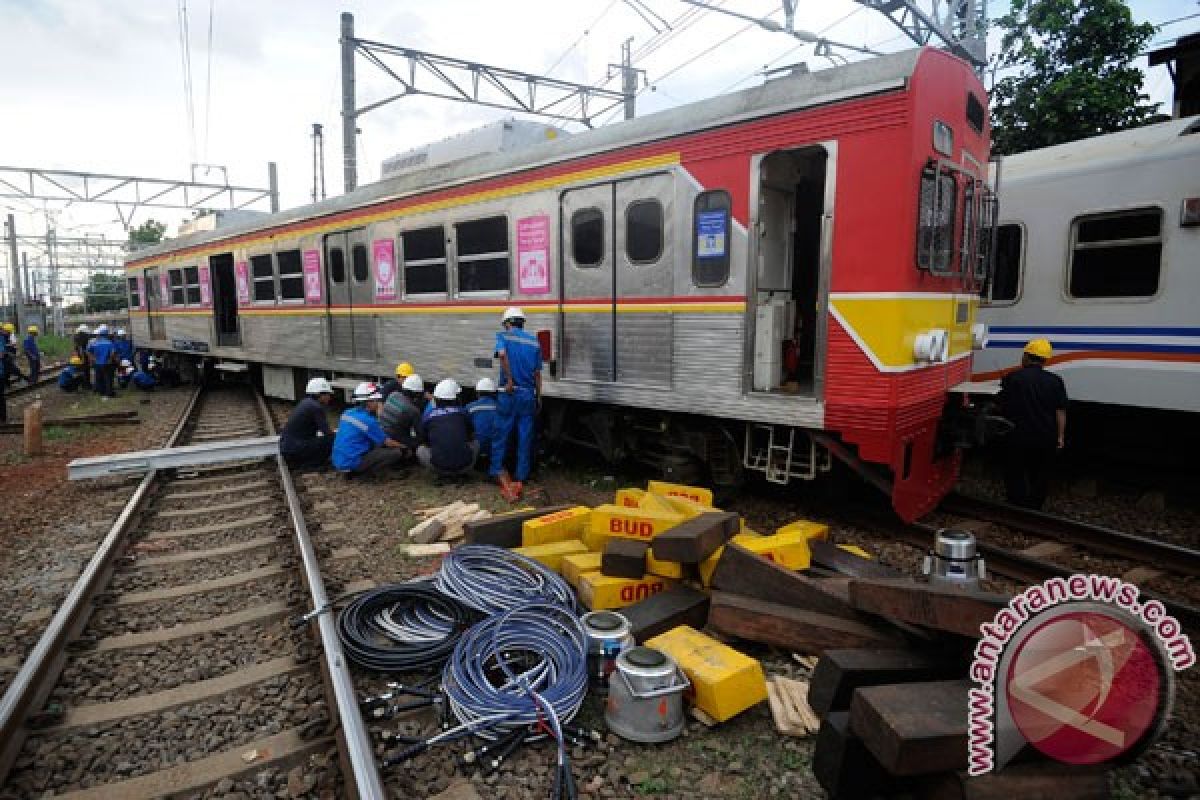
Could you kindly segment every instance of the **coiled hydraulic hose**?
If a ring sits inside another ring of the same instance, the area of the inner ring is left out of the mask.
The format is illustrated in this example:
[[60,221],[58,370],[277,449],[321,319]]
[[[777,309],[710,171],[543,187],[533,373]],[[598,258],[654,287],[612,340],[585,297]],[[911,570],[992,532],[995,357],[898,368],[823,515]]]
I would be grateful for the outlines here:
[[557,604],[571,611],[575,611],[575,595],[564,579],[538,562],[502,548],[488,545],[468,545],[453,550],[444,557],[434,582],[440,591],[485,614],[495,614],[532,603]]
[[409,672],[440,667],[451,654],[462,633],[475,620],[472,612],[459,601],[440,592],[428,580],[387,586],[364,592],[353,600],[338,616],[337,631],[348,658],[359,667],[384,672]]

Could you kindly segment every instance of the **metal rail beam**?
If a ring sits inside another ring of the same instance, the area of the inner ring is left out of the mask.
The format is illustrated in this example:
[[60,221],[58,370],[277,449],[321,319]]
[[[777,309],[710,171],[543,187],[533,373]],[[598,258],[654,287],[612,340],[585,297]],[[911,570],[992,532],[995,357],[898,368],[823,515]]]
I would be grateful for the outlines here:
[[132,474],[170,468],[193,467],[273,456],[278,454],[278,436],[272,435],[172,448],[122,453],[104,456],[75,459],[68,464],[68,479],[73,481],[94,478]]

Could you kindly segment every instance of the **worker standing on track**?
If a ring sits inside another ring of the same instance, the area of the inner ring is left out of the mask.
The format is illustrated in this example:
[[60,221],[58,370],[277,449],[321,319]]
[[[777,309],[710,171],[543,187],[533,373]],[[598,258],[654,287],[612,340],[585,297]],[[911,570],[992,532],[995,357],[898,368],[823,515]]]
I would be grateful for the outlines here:
[[496,424],[497,408],[497,385],[491,378],[483,378],[476,383],[477,399],[466,406],[479,447],[477,462],[482,470],[490,461]]
[[515,426],[517,432],[515,482],[511,491],[511,500],[519,498],[532,466],[536,417],[540,403],[542,359],[540,344],[536,338],[524,330],[525,315],[522,309],[513,307],[505,311],[502,318],[504,330],[496,334],[494,350],[501,362],[501,384],[498,395],[496,425],[493,436],[489,475],[505,488],[506,481],[502,474],[509,440]]
[[115,392],[113,387],[116,363],[116,350],[112,341],[108,336],[108,326],[102,323],[96,330],[96,336],[87,347],[87,351],[91,358],[94,368],[94,390],[103,397],[115,398]]
[[425,403],[423,379],[417,373],[412,373],[404,378],[400,389],[388,396],[379,413],[380,422],[387,435],[415,452],[417,445],[417,429]]
[[394,377],[385,382],[380,388],[381,394],[385,402],[389,399],[392,394],[401,390],[403,381],[410,376],[414,374],[415,370],[409,362],[401,362],[395,367]]
[[998,398],[1002,413],[1015,426],[1005,439],[1005,482],[1008,501],[1015,505],[1035,509],[1042,509],[1048,490],[1049,473],[1055,454],[1064,448],[1068,397],[1062,377],[1043,369],[1052,354],[1052,346],[1047,339],[1033,339],[1025,346],[1020,368],[1006,374],[1001,381],[1001,391]]
[[23,351],[28,364],[28,382],[32,384],[37,382],[40,376],[41,360],[41,353],[37,345],[37,338],[39,334],[38,326],[30,324],[27,328],[27,334],[23,342]]
[[27,379],[20,371],[16,362],[17,344],[15,333],[15,325],[11,323],[4,323],[3,328],[3,334],[4,344],[2,357],[5,369],[5,379],[6,384],[17,378]]
[[419,428],[420,444],[416,452],[418,461],[440,478],[465,474],[472,469],[479,450],[479,442],[474,439],[470,415],[458,403],[458,397],[461,392],[460,384],[451,379],[445,379],[437,384],[434,390],[434,409],[422,419]]
[[387,436],[376,417],[382,402],[382,396],[376,384],[363,382],[356,387],[353,394],[354,407],[346,411],[340,419],[332,451],[332,463],[336,469],[349,477],[376,474],[387,468],[401,466],[411,458],[411,452],[397,441]]
[[132,362],[134,359],[135,348],[125,329],[119,328],[116,332],[116,338],[114,342],[118,360],[127,360]]
[[334,438],[328,424],[326,409],[333,397],[333,390],[328,380],[323,377],[309,379],[306,388],[306,396],[292,411],[281,432],[280,439],[280,451],[286,463],[292,468],[321,467],[328,463],[333,447]]
[[80,373],[81,379],[81,388],[92,389],[92,384],[90,372],[90,359],[88,348],[91,337],[89,327],[85,324],[80,324],[77,328],[73,338],[74,354],[81,359]]
[[58,379],[58,387],[63,391],[69,393],[73,393],[81,387],[82,383],[82,374],[81,376],[82,360],[78,356],[72,355],[69,359],[69,363],[60,373]]

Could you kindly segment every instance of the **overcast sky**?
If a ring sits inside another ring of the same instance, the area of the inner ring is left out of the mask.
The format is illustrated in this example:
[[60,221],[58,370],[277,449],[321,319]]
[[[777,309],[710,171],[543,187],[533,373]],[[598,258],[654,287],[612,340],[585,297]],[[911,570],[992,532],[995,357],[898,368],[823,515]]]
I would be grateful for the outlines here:
[[[267,161],[278,162],[283,207],[307,203],[312,183],[311,124],[326,125],[326,177],[330,195],[342,189],[339,108],[339,11],[355,13],[357,36],[529,71],[589,84],[603,79],[608,62],[618,60],[621,40],[633,36],[634,52],[659,45],[637,61],[653,85],[638,98],[639,114],[755,84],[764,65],[805,61],[815,70],[829,64],[786,35],[753,29],[737,34],[745,23],[711,11],[694,15],[690,26],[673,24],[692,8],[679,0],[643,0],[674,27],[670,36],[659,35],[623,0],[392,0],[375,0],[187,0],[195,122],[189,126],[182,64],[178,0],[0,0],[0,164],[182,178],[193,162],[225,165],[234,184],[266,185]],[[407,98],[365,115],[360,122],[360,184],[378,178],[380,160],[408,148],[505,117],[505,112],[431,99]],[[849,43],[888,52],[907,48],[908,42],[886,18],[849,0],[801,2],[795,25]],[[56,216],[62,235],[102,232],[121,237],[114,210],[106,207],[71,207]],[[1197,0],[1132,0],[1136,19],[1158,23],[1200,12]],[[357,61],[359,106],[398,92],[397,84],[361,57]],[[40,207],[0,198],[0,212],[16,211],[21,232],[42,233],[45,223]],[[725,7],[756,16],[773,12],[781,20],[778,0],[724,0]],[[1164,67],[1147,75],[1146,88],[1154,100],[1169,101],[1171,86]],[[1200,28],[1200,18],[1165,26],[1155,43],[1167,42]],[[135,225],[151,215],[177,226],[183,212],[139,211]],[[993,17],[1007,4],[992,2]]]

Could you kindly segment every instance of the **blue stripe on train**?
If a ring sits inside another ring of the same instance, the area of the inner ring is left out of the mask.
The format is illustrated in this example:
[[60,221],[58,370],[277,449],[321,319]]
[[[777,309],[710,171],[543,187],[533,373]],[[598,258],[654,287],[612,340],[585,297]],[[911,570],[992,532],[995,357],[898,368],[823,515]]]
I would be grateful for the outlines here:
[[[1085,342],[1051,339],[1052,345],[1057,350],[1096,351],[1138,352],[1151,353],[1175,353],[1200,354],[1200,345],[1144,344],[1136,343],[1105,343]],[[986,349],[1022,349],[1027,342],[1021,341],[989,341]]]
[[1152,327],[1130,326],[1063,326],[1046,325],[1042,326],[989,326],[990,333],[1011,333],[1032,334],[1036,333],[1059,334],[1129,335],[1186,336],[1200,336],[1200,327]]

